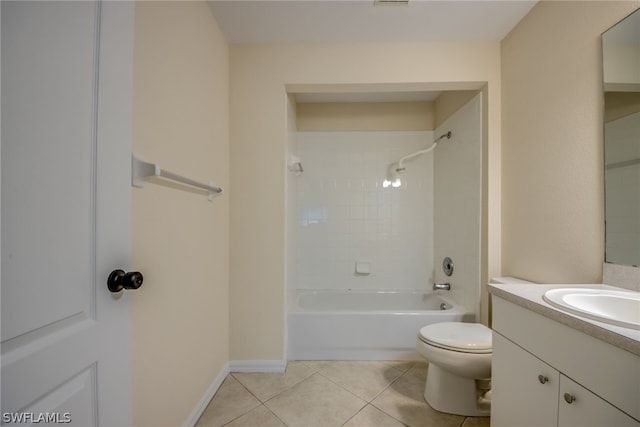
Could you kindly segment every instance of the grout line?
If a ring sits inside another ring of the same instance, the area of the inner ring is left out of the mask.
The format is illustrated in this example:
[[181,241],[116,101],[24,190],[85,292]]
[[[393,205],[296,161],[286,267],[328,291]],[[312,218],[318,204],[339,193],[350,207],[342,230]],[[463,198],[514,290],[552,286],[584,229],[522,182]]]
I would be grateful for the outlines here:
[[[285,391],[289,389],[284,390],[277,394],[265,400],[264,402],[259,398],[237,378],[235,377],[234,373],[230,373],[229,375],[233,376],[234,379],[250,394],[261,404],[251,409],[245,413],[237,417],[233,420],[224,425],[226,425],[245,415],[254,410],[260,406],[264,407],[287,427],[289,426],[264,404],[274,398]],[[284,374],[279,375],[285,375]]]
[[370,402],[367,402],[366,400],[347,389],[344,386],[337,383],[335,381],[321,373],[320,371],[319,371],[315,373],[321,376],[333,384],[352,395],[358,399],[366,403],[363,407]]
[[[288,427],[288,424],[274,413],[270,408],[265,405],[265,403],[271,400],[293,387],[293,386],[285,389],[275,395],[268,398],[264,402],[250,390],[238,379],[231,373],[230,373],[238,383],[242,385],[242,387],[260,402],[260,406],[264,407],[275,417],[282,422],[282,424]],[[250,412],[257,408],[257,407],[252,409],[244,414],[245,415]],[[295,386],[304,380],[304,379],[294,384]],[[284,373],[278,375],[284,375],[286,372]],[[309,377],[305,377],[305,379],[308,378]]]
[[274,417],[280,421],[283,425],[288,427],[288,424],[282,419],[275,414],[270,408],[263,404],[263,405]]
[[409,373],[416,365],[416,362],[413,362],[410,367],[394,380],[390,382],[388,386],[383,389],[380,393],[373,398],[370,404],[373,407],[405,426],[409,426],[401,420],[390,414],[381,408],[372,403],[375,399],[390,388],[403,377]]
[[230,375],[250,394],[261,404],[264,404],[264,402],[243,384],[239,379],[235,377],[234,373],[230,373],[229,375]]
[[[221,427],[223,427],[243,416],[247,414],[257,408],[261,405],[263,405],[263,403],[249,390],[231,373],[230,373],[225,377],[225,381],[230,376],[239,384],[258,401],[260,404],[245,412],[239,415],[228,422],[222,425]],[[212,399],[215,398],[215,394]]]
[[[392,387],[392,385],[396,383],[398,381],[403,377],[408,374],[408,373],[416,364],[417,363],[413,362],[410,367],[395,379],[389,383],[386,387],[371,400],[371,402],[387,390]],[[382,409],[377,407],[378,406],[372,405],[375,407],[380,410],[386,414]]]

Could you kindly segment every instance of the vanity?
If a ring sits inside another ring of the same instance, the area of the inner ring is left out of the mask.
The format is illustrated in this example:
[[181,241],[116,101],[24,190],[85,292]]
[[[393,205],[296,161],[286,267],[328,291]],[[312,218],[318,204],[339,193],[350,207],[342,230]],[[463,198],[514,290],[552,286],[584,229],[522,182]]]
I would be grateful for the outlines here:
[[552,289],[573,287],[629,291],[605,285],[538,285],[534,284],[502,285],[491,284],[489,288],[493,305],[493,354],[491,426],[496,427],[531,426],[540,427],[550,426],[613,427],[640,426],[640,330],[609,324],[566,312],[553,306],[543,299],[545,292]]
[[[492,297],[493,337],[491,426],[496,427],[530,426],[535,427],[640,427],[640,283],[640,231],[637,221],[640,216],[640,173],[640,145],[637,137],[640,133],[640,71],[636,59],[639,43],[640,13],[640,8],[602,35],[603,66],[605,214],[606,219],[604,283],[620,285],[626,289],[603,285],[583,285],[489,284],[488,289]],[[578,288],[592,288],[600,291],[579,291]],[[616,297],[615,292],[628,293]]]

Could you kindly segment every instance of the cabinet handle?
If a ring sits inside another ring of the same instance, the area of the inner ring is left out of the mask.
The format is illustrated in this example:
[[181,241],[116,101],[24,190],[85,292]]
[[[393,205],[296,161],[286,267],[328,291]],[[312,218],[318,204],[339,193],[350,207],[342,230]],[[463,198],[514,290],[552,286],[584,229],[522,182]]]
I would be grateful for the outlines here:
[[548,378],[547,377],[542,375],[538,375],[538,381],[542,384],[544,384],[548,382]]
[[564,400],[569,404],[571,404],[576,400],[575,396],[572,395],[568,393],[564,393],[563,398],[564,396]]

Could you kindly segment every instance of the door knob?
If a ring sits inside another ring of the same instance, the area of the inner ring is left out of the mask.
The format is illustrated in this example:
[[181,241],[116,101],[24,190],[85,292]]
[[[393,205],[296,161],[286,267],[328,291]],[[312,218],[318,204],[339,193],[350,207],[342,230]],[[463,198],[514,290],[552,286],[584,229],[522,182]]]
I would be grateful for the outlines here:
[[121,291],[125,289],[138,289],[143,283],[143,275],[139,272],[129,272],[125,273],[123,270],[117,269],[110,273],[109,278],[108,276],[107,284],[109,291],[116,293]]

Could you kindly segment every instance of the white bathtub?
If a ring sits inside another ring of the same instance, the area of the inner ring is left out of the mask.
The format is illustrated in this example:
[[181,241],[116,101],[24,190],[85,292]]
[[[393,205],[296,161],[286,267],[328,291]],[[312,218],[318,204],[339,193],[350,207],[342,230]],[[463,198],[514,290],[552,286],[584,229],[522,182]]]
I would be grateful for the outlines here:
[[401,359],[418,360],[422,358],[415,350],[415,340],[419,329],[427,324],[450,321],[475,321],[475,316],[445,297],[431,293],[415,291],[368,291],[296,290],[289,300],[288,323],[288,360],[397,360]]

